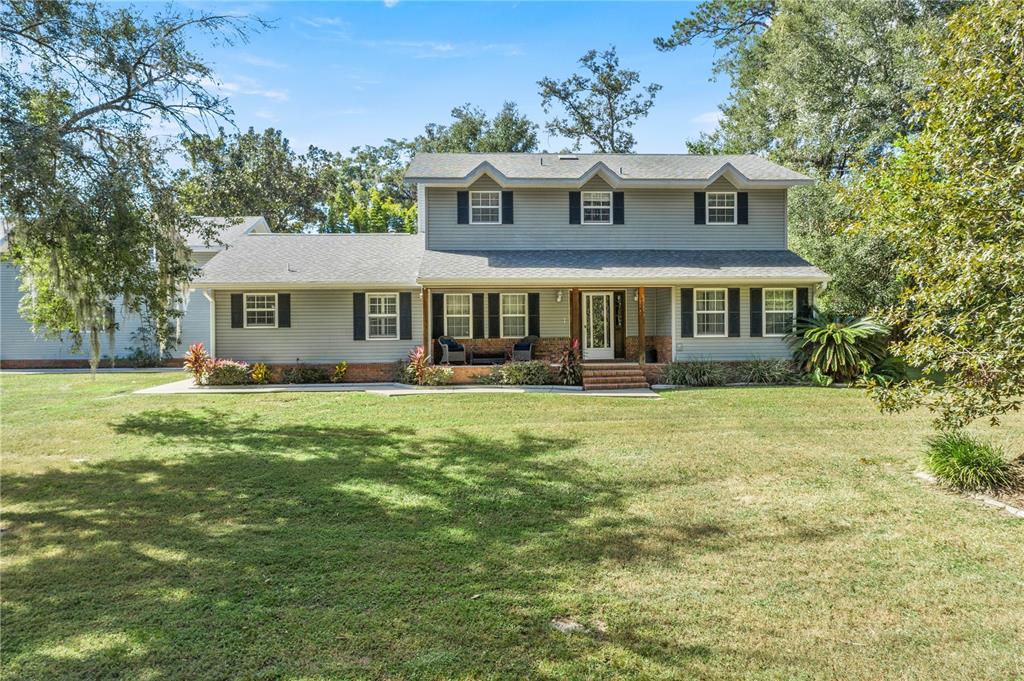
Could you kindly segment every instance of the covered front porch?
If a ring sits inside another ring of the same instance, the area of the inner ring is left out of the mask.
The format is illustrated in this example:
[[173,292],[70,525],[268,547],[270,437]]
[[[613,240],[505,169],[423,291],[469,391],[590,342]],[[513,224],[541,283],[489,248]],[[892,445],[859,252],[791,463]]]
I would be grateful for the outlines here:
[[451,364],[482,365],[527,358],[556,363],[566,345],[577,340],[585,362],[631,362],[639,364],[657,364],[671,361],[673,320],[672,289],[668,287],[627,286],[465,287],[444,286],[435,288],[425,287],[423,293],[423,341],[435,362],[441,363],[445,356],[441,341],[464,349],[464,353],[447,353],[459,359]]

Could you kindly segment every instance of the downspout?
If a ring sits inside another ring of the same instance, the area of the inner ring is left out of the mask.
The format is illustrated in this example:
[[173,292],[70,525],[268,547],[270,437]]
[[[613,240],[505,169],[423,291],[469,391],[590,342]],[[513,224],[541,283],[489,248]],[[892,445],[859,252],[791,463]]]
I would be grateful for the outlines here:
[[215,299],[210,289],[202,289],[202,292],[209,304],[209,346],[208,350],[211,357],[216,357],[216,320]]

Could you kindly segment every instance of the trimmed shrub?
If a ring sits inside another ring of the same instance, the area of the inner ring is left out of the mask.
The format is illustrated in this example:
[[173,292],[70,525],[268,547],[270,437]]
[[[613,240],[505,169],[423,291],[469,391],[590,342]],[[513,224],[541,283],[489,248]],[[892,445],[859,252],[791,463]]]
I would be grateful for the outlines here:
[[421,372],[419,385],[426,386],[436,386],[447,385],[452,382],[454,375],[454,370],[447,366],[429,365]]
[[347,361],[341,361],[335,365],[331,377],[331,382],[338,383],[343,382],[347,371]]
[[183,360],[183,369],[191,374],[196,385],[200,385],[204,383],[208,372],[213,362],[213,358],[207,352],[203,343],[199,342],[191,345],[185,354]]
[[664,370],[662,380],[668,384],[700,387],[707,386],[720,386],[726,382],[727,374],[723,364],[707,360],[696,360],[694,361],[674,362],[667,365]]
[[327,383],[329,378],[327,370],[322,366],[300,364],[296,366],[285,369],[282,373],[282,379],[283,383],[294,384],[304,384]]
[[255,363],[250,370],[250,378],[253,384],[266,384],[270,382],[271,374],[268,366],[264,363]]
[[231,360],[217,359],[211,365],[207,375],[206,381],[208,385],[219,386],[246,385],[251,381],[249,364],[242,362],[238,362]]
[[772,385],[789,384],[794,378],[793,363],[787,360],[769,359],[754,359],[736,365],[734,376],[738,382]]
[[1002,449],[995,445],[977,439],[962,431],[941,432],[928,441],[924,464],[940,481],[952,488],[961,491],[996,491],[1009,488],[1017,481],[1012,464],[1007,459]]
[[490,374],[481,378],[482,383],[506,385],[546,385],[551,383],[551,373],[546,363],[538,360],[508,362],[501,365],[495,365]]
[[582,358],[579,340],[575,339],[563,347],[558,366],[558,377],[560,382],[565,385],[582,385]]

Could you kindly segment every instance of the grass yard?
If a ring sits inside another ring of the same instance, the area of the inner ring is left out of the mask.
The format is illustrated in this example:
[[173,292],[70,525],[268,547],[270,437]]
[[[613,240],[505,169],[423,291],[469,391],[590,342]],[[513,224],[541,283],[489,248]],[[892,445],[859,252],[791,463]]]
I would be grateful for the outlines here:
[[[857,391],[806,388],[712,389],[674,393],[659,401],[540,395],[374,397],[360,394],[132,395],[132,390],[179,377],[149,374],[7,376],[2,379],[3,678],[486,678],[1007,679],[1024,677],[1024,523],[1002,512],[927,487],[912,477],[930,424],[927,414],[884,417]],[[988,433],[1010,448],[1024,449],[1024,417]],[[549,626],[557,616],[578,622],[588,630],[566,634]]]

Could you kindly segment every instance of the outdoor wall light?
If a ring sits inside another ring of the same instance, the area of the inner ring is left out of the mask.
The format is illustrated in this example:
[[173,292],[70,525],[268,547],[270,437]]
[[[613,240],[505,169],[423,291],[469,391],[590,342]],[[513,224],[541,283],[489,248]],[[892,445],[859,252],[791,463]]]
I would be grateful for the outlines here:
[[563,293],[560,289],[556,291],[556,301],[557,303],[561,303],[563,298]]

